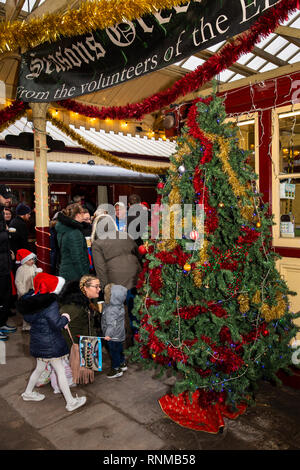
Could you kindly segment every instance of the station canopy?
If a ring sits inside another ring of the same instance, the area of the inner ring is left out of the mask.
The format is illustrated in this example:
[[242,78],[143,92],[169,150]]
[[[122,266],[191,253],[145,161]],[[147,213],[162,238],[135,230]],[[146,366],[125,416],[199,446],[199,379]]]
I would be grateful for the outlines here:
[[[287,74],[291,70],[300,70],[300,11],[297,10],[268,37],[255,45],[251,52],[243,55],[227,69],[215,77],[220,86],[220,90],[232,87],[244,86],[248,82],[256,83],[273,73],[277,76]],[[145,99],[149,96],[167,89],[184,76],[206,62],[210,57],[222,50],[227,41],[223,41],[203,49],[168,66],[121,84],[95,92],[76,97],[75,100],[83,105],[92,105],[99,108],[109,106],[124,106],[130,103],[136,103]],[[132,119],[127,122],[116,120],[109,122],[103,121],[97,124],[88,119],[71,113],[59,108],[59,101],[54,105],[58,111],[64,115],[64,121],[78,128],[82,126],[87,129],[95,127],[97,131],[130,133],[131,136],[138,135],[151,137],[151,132],[156,132],[156,139],[162,136],[158,133],[163,131],[162,124],[162,115],[160,111],[152,112],[136,120]],[[72,9],[77,9],[85,2],[73,0],[0,0],[0,15],[3,21],[9,21],[22,20],[26,22],[49,13],[59,13]],[[3,106],[6,99],[15,99],[21,57],[19,52],[5,52],[1,54],[0,69],[0,96]],[[180,98],[175,102],[179,104],[191,100],[202,91],[211,87],[211,82],[207,82],[195,92]],[[239,4],[244,0],[236,0]],[[268,3],[274,4],[274,1]]]

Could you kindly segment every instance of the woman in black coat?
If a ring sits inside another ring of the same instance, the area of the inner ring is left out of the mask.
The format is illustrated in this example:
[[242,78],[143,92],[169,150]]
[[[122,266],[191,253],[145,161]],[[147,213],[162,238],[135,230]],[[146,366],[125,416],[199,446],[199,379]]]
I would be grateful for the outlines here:
[[87,397],[73,397],[69,387],[62,359],[69,353],[69,349],[61,331],[71,319],[67,313],[60,315],[56,294],[59,293],[64,284],[64,279],[45,273],[40,273],[35,276],[33,283],[34,285],[34,295],[23,296],[18,303],[17,307],[19,312],[23,315],[25,320],[31,325],[30,334],[30,354],[37,359],[36,369],[32,373],[25,391],[22,395],[23,400],[28,401],[40,401],[44,399],[45,395],[33,391],[42,373],[45,369],[48,362],[55,370],[58,380],[59,386],[65,398],[67,411],[72,411],[85,404]]

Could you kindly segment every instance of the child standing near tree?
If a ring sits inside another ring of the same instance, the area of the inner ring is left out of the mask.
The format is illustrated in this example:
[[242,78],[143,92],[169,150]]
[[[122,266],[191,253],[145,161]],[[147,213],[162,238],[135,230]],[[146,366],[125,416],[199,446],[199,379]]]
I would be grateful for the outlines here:
[[[19,299],[29,292],[31,290],[33,290],[33,280],[37,273],[42,272],[42,269],[38,268],[35,263],[36,261],[36,255],[28,250],[26,249],[19,249],[16,254],[16,264],[20,265],[16,271],[15,282],[18,298]],[[30,331],[30,325],[23,319],[22,331]]]
[[111,370],[107,375],[108,378],[114,378],[122,376],[123,372],[127,370],[125,359],[123,352],[123,343],[125,340],[125,311],[124,304],[127,294],[127,290],[123,285],[107,284],[104,290],[104,302],[101,324],[102,331],[107,344],[112,364]]
[[18,303],[17,307],[19,311],[31,325],[30,336],[30,354],[37,359],[36,368],[32,373],[25,391],[22,395],[23,401],[42,401],[46,396],[34,391],[41,375],[44,371],[49,362],[56,373],[60,389],[66,401],[66,407],[67,411],[72,411],[82,406],[86,403],[86,397],[73,397],[71,393],[66,374],[63,360],[68,357],[69,352],[69,348],[62,334],[62,330],[69,322],[71,317],[66,313],[60,314],[57,296],[61,290],[65,282],[63,278],[44,273],[38,273],[33,280],[34,288],[34,294],[31,296],[23,296]]

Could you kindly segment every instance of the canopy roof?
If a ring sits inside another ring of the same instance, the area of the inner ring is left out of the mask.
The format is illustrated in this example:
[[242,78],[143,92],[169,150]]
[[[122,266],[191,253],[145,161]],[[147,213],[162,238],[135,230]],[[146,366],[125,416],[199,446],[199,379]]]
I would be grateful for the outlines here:
[[[240,83],[244,85],[246,80],[256,80],[259,73],[262,81],[265,73],[274,73],[278,76],[287,73],[289,66],[293,66],[293,70],[300,70],[300,11],[289,16],[289,19],[272,34],[255,46],[253,52],[243,56],[227,70],[221,73],[217,78],[220,84],[226,87],[238,87]],[[181,61],[176,64],[125,83],[99,92],[82,96],[75,100],[100,107],[105,106],[122,106],[129,103],[138,102],[153,94],[166,89],[183,76],[200,65],[212,55],[223,47],[224,41]],[[26,21],[35,17],[41,16],[46,13],[56,13],[65,11],[69,8],[77,8],[83,2],[76,0],[0,0],[0,14],[4,20],[12,21],[19,19]],[[14,99],[15,95],[18,69],[21,55],[14,53],[5,53],[0,58],[0,80],[2,80],[2,88],[0,83],[0,97],[3,103],[6,97]],[[159,112],[145,117],[141,122],[135,122],[133,127],[127,131],[135,135],[137,127],[142,128],[144,133],[158,126]],[[87,128],[94,125],[85,119],[76,119],[71,117],[69,122],[78,127],[82,125]],[[117,132],[121,130],[121,122],[114,121],[109,127],[102,126],[106,131],[111,130]],[[188,95],[181,101],[187,101],[192,98]],[[206,84],[202,89],[210,87],[212,84]]]

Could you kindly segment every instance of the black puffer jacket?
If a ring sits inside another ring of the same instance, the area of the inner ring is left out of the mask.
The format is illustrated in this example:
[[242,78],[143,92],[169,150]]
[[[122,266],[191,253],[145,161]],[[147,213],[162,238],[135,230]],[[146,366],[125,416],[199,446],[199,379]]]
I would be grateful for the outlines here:
[[69,353],[69,348],[62,334],[62,328],[68,323],[68,319],[64,316],[59,315],[59,307],[56,294],[47,294],[34,295],[26,298],[21,298],[17,304],[17,308],[27,322],[31,324],[30,339],[30,352],[33,357],[42,358],[54,358],[63,356]]
[[6,229],[6,226],[4,218],[3,211],[4,207],[0,205],[0,276],[5,276],[9,274],[11,270],[11,257],[10,252],[9,233]]

